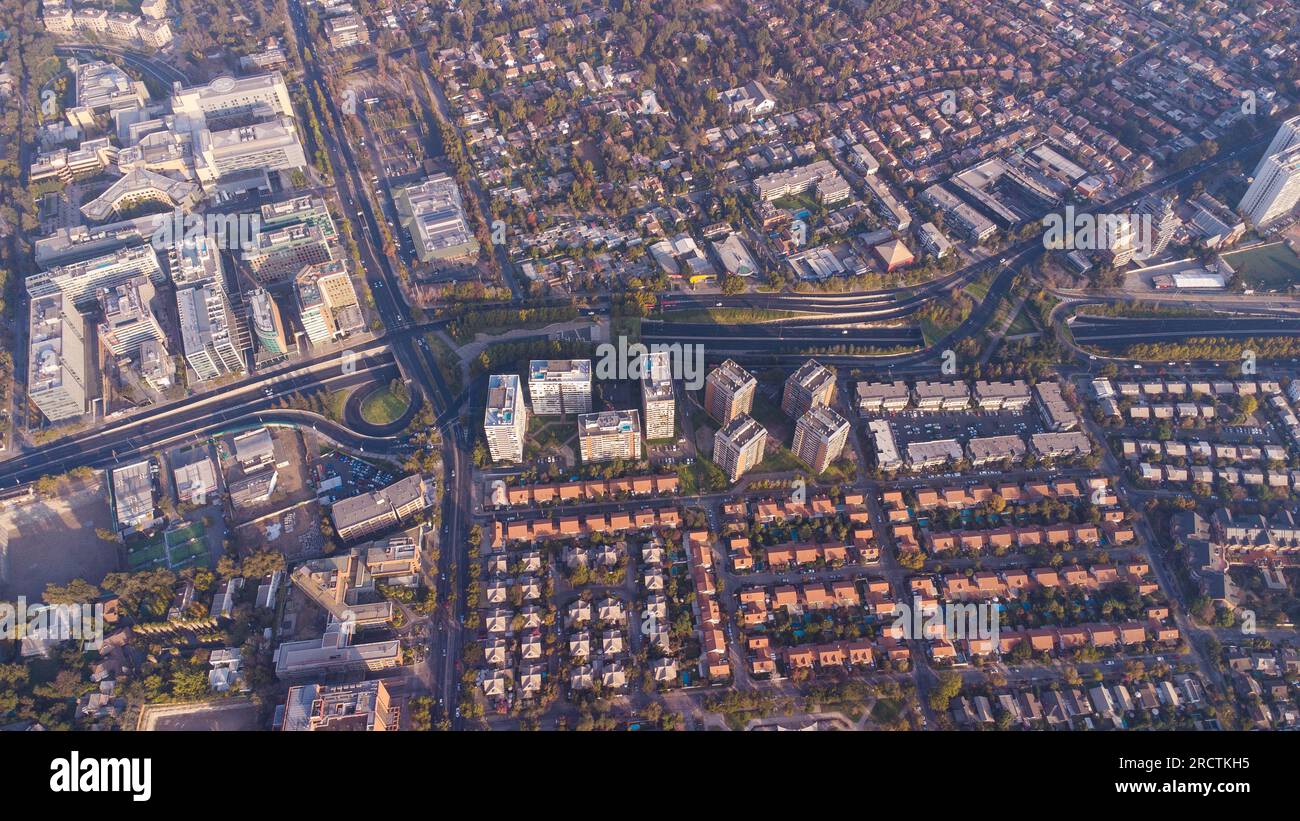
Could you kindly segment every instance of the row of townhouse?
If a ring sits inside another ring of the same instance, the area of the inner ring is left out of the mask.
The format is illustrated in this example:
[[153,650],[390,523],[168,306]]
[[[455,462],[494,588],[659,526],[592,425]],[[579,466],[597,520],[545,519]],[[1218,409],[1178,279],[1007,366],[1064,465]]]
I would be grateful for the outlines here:
[[1211,420],[1217,418],[1217,411],[1214,405],[1208,404],[1198,404],[1190,402],[1183,402],[1174,404],[1156,404],[1152,405],[1134,404],[1128,408],[1128,418],[1132,421],[1146,421],[1155,420],[1159,421],[1190,420],[1200,419]]
[[[758,523],[767,523],[790,520],[796,518],[822,518],[834,515],[842,510],[851,513],[866,513],[865,497],[860,493],[845,494],[842,505],[837,506],[829,496],[816,496],[804,503],[792,501],[770,500],[760,501],[753,503],[752,520]],[[725,514],[736,510],[730,505],[723,509]],[[743,503],[733,503],[743,510]]]
[[905,382],[900,380],[892,382],[858,382],[855,387],[857,407],[860,414],[870,414],[901,411],[912,407],[928,411],[959,411],[969,409],[973,402],[978,409],[990,411],[1022,411],[1031,403],[1032,397],[1030,386],[1022,380],[1006,382],[977,381],[972,385],[964,381],[944,382],[918,381],[911,387]]
[[[788,647],[781,649],[779,657],[787,674],[800,670],[810,670],[814,668],[873,668],[881,657],[895,663],[910,661],[910,651],[906,644],[885,637],[876,643],[864,640],[832,642],[823,644]],[[778,655],[766,635],[750,636],[747,642],[751,675],[772,675],[778,672]]]
[[1294,380],[1288,387],[1286,396],[1274,395],[1269,397],[1268,403],[1277,415],[1278,422],[1285,431],[1290,442],[1293,447],[1300,448],[1300,420],[1289,403],[1300,401],[1300,380]]
[[[743,622],[747,627],[762,624],[770,619],[774,611],[783,609],[792,613],[850,607],[864,607],[874,615],[890,615],[896,609],[887,580],[882,579],[843,579],[825,583],[812,583],[804,585],[778,585],[772,588],[754,587],[739,591],[738,600]],[[859,580],[864,583],[865,595],[858,588]]]
[[1125,458],[1136,459],[1145,456],[1188,459],[1209,462],[1285,462],[1289,455],[1285,447],[1270,444],[1261,446],[1224,443],[1211,443],[1201,440],[1186,442],[1170,440],[1163,442],[1152,440],[1125,440],[1120,441],[1121,453]]
[[713,560],[711,538],[708,531],[691,531],[686,538],[688,561],[695,588],[695,600],[693,606],[701,639],[701,666],[700,673],[712,682],[725,681],[731,677],[731,669],[723,623],[723,612],[718,600]]
[[[879,548],[874,539],[874,534],[871,528],[854,529],[852,544],[783,543],[762,548],[769,570],[814,564],[820,561],[825,564],[840,565],[848,563],[873,563],[879,560]],[[729,553],[733,569],[737,571],[750,570],[754,564],[753,548],[748,537],[741,535],[728,539]]]
[[1300,470],[1282,471],[1267,471],[1257,468],[1240,469],[1233,467],[1213,468],[1195,465],[1187,467],[1142,463],[1137,466],[1138,478],[1143,481],[1158,484],[1170,482],[1211,484],[1220,480],[1230,485],[1242,485],[1256,487],[1266,487],[1285,490],[1300,489]]
[[[1004,483],[996,486],[979,484],[968,487],[918,488],[914,492],[917,508],[923,510],[941,507],[965,509],[989,502],[995,495],[1010,503],[1034,502],[1044,499],[1068,499],[1093,497],[1100,506],[1117,504],[1118,499],[1111,493],[1109,478],[1095,475],[1082,480],[1065,479],[1052,481],[1032,481],[1021,483]],[[882,504],[889,511],[906,510],[908,506],[903,491],[893,490],[882,493]]]
[[1108,542],[1115,544],[1129,544],[1136,538],[1133,528],[1125,524],[1105,523],[1100,527],[1090,524],[1061,524],[1045,526],[1015,527],[1003,527],[978,531],[962,531],[943,533],[924,531],[921,538],[931,554],[958,550],[971,551],[1016,547],[1020,548],[1042,545],[1095,545],[1101,543],[1103,532]]
[[640,476],[609,480],[597,480],[542,484],[522,487],[507,487],[503,484],[494,483],[491,489],[491,503],[496,506],[523,506],[582,500],[597,500],[609,497],[675,494],[678,490],[678,478],[675,474],[662,476]]
[[[1117,624],[1098,624],[1061,627],[1040,628],[1002,633],[996,638],[972,638],[958,640],[968,657],[1008,654],[1024,643],[1034,652],[1050,653],[1087,647],[1102,648],[1132,647],[1153,641],[1169,645],[1177,644],[1182,637],[1178,627],[1157,622],[1128,622]],[[932,658],[938,660],[955,658],[958,646],[946,638],[932,642],[930,649]]]
[[1098,398],[1112,397],[1116,396],[1128,399],[1191,396],[1218,397],[1236,395],[1279,394],[1283,391],[1276,381],[1241,380],[1237,381],[1179,380],[1145,380],[1141,382],[1120,382],[1113,385],[1109,379],[1097,379],[1092,382],[1093,393]]
[[609,534],[663,527],[675,528],[681,525],[681,517],[677,508],[648,509],[630,513],[595,514],[540,518],[506,522],[493,521],[491,544],[494,549],[502,549],[509,542],[534,541],[544,538],[569,538],[595,533]]
[[[1146,562],[1138,560],[1119,565],[1099,564],[1088,567],[1072,566],[1058,568],[1042,567],[1025,570],[1017,568],[1000,571],[980,571],[969,576],[950,574],[939,577],[937,587],[932,577],[918,577],[909,581],[914,595],[936,598],[941,590],[944,599],[951,600],[1013,595],[1023,590],[1078,587],[1094,589],[1123,581],[1132,582],[1141,594],[1155,593],[1159,586],[1148,578],[1150,569]],[[1165,608],[1152,608],[1148,615],[1152,618],[1164,618],[1155,613],[1168,613]]]

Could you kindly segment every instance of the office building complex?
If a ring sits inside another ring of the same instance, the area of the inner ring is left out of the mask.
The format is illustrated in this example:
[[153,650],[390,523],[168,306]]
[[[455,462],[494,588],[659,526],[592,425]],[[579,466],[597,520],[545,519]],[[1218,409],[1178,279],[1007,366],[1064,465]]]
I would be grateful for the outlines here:
[[351,279],[342,261],[305,267],[295,278],[295,289],[302,325],[309,340],[314,344],[321,344],[364,330],[365,323]]
[[532,411],[535,415],[552,415],[588,413],[592,408],[591,360],[530,360],[528,390]]
[[738,481],[741,476],[763,460],[767,438],[767,432],[761,425],[745,413],[741,413],[734,416],[715,433],[713,459],[732,482]]
[[638,412],[634,410],[616,410],[581,415],[578,420],[578,431],[581,460],[585,463],[618,459],[637,460],[641,459],[641,426]]
[[730,422],[738,416],[751,413],[757,385],[757,379],[729,358],[708,374],[705,385],[704,408],[709,415],[724,425]]
[[419,513],[429,506],[427,488],[422,475],[416,474],[404,478],[383,489],[336,501],[331,507],[331,517],[339,537],[342,541],[349,541],[375,533],[398,524]]
[[160,283],[165,276],[156,253],[148,244],[123,248],[86,260],[58,266],[47,271],[31,275],[25,280],[29,295],[36,297],[59,291],[66,293],[77,307],[88,307],[95,302],[100,289],[114,288],[141,275]]
[[646,438],[650,440],[669,439],[675,435],[675,406],[671,356],[669,352],[661,351],[647,354],[640,361],[639,367]]
[[155,292],[152,282],[145,276],[138,276],[112,288],[100,289],[98,296],[104,318],[99,328],[99,341],[115,355],[135,357],[144,341],[164,339],[164,333],[153,311],[152,304]]
[[420,260],[427,263],[434,261],[464,259],[477,255],[479,245],[467,220],[458,186],[453,178],[445,174],[438,174],[426,179],[423,183],[398,190],[394,196],[400,222],[407,230]]
[[29,349],[27,394],[32,403],[52,422],[77,417],[87,412],[87,376],[90,359],[86,346],[84,321],[67,294],[56,292],[40,296],[33,296],[30,301]]
[[835,389],[835,374],[828,368],[819,364],[814,359],[809,359],[786,380],[782,402],[782,410],[788,416],[797,420],[814,407],[828,406],[833,402]]
[[337,731],[394,731],[399,729],[400,712],[382,679],[344,684],[306,684],[289,688],[284,708],[277,708],[278,719],[273,724],[283,732]]
[[264,350],[271,354],[284,354],[288,352],[288,344],[282,318],[278,307],[268,291],[258,288],[249,292],[248,299],[252,327],[255,336]]
[[489,376],[487,402],[484,423],[484,431],[491,457],[494,462],[522,462],[524,441],[527,428],[527,409],[520,386],[519,377],[513,374],[498,374]]
[[302,196],[279,202],[262,205],[258,233],[251,247],[244,250],[242,258],[259,282],[276,282],[297,275],[304,266],[329,262],[334,258],[334,247],[338,240],[337,228],[324,200],[314,196]]
[[242,356],[232,336],[234,321],[224,289],[216,282],[177,289],[176,293],[178,314],[185,358],[200,381],[215,378],[224,374],[242,372],[245,368]]
[[217,77],[207,84],[184,88],[178,83],[173,85],[172,108],[174,114],[213,120],[257,117],[294,116],[291,98],[283,76],[279,71],[235,79],[227,76]]
[[849,423],[833,409],[823,406],[816,406],[806,413],[797,421],[792,447],[792,451],[797,458],[809,466],[817,475],[823,472],[842,454],[849,432]]
[[320,639],[286,642],[276,649],[273,659],[277,676],[283,679],[334,674],[374,672],[399,666],[402,662],[401,640],[389,639],[365,643],[355,643],[355,627],[349,622],[331,622]]

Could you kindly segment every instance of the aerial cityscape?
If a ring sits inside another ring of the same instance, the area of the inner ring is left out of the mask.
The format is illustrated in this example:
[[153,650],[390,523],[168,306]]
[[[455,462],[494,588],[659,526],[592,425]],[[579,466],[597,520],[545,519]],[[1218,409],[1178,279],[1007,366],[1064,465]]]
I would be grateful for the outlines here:
[[0,0],[0,730],[437,731],[1300,731],[1300,3],[1295,0],[127,0]]

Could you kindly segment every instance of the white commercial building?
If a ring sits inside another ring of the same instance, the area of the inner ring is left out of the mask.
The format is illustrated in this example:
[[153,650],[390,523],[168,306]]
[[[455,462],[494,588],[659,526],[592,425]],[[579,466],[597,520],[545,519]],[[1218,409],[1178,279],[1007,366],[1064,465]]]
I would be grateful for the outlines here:
[[459,188],[455,179],[445,174],[437,174],[426,179],[423,183],[398,190],[394,196],[400,222],[407,230],[421,262],[469,258],[478,253],[479,245],[467,220]]
[[84,321],[67,294],[56,292],[31,298],[30,311],[28,377],[27,396],[52,423],[84,414],[87,408],[87,374],[89,359],[86,347]]

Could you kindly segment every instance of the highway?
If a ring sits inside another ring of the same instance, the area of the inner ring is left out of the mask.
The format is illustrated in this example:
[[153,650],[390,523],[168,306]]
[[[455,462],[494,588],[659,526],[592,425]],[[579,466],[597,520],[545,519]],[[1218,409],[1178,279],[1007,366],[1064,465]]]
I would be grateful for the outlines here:
[[257,417],[302,418],[345,445],[386,452],[401,443],[397,438],[366,436],[318,415],[306,412],[268,408],[269,404],[306,391],[335,391],[379,380],[390,380],[398,375],[392,360],[367,359],[357,363],[355,370],[346,373],[341,370],[304,374],[276,383],[261,391],[245,390],[203,395],[196,402],[147,419],[130,418],[107,429],[90,430],[26,452],[0,464],[0,488],[36,480],[44,475],[58,475],[79,466],[110,467],[184,441],[206,438],[226,428]]
[[1237,339],[1300,335],[1300,318],[1268,317],[1244,317],[1240,316],[1180,318],[1100,317],[1077,315],[1066,321],[1077,344],[1124,349],[1135,343],[1181,342],[1193,338],[1220,338]]
[[[405,334],[390,337],[392,351],[403,376],[421,390],[438,412],[442,441],[443,474],[442,525],[438,540],[440,549],[437,566],[428,570],[441,607],[426,662],[440,687],[435,693],[448,715],[459,702],[455,667],[460,656],[461,599],[467,562],[468,518],[463,512],[468,509],[471,468],[468,451],[469,437],[452,415],[463,400],[452,396],[430,352]],[[365,186],[337,103],[332,97],[319,64],[306,45],[310,41],[301,0],[290,0],[289,8],[307,83],[319,88],[325,111],[314,94],[311,100],[335,170],[337,190],[343,208],[359,230],[354,231],[365,273],[381,276],[386,286],[372,289],[381,320],[392,333],[412,326],[409,308],[401,297],[400,280],[389,257],[381,253],[383,235],[372,204],[365,195]]]

